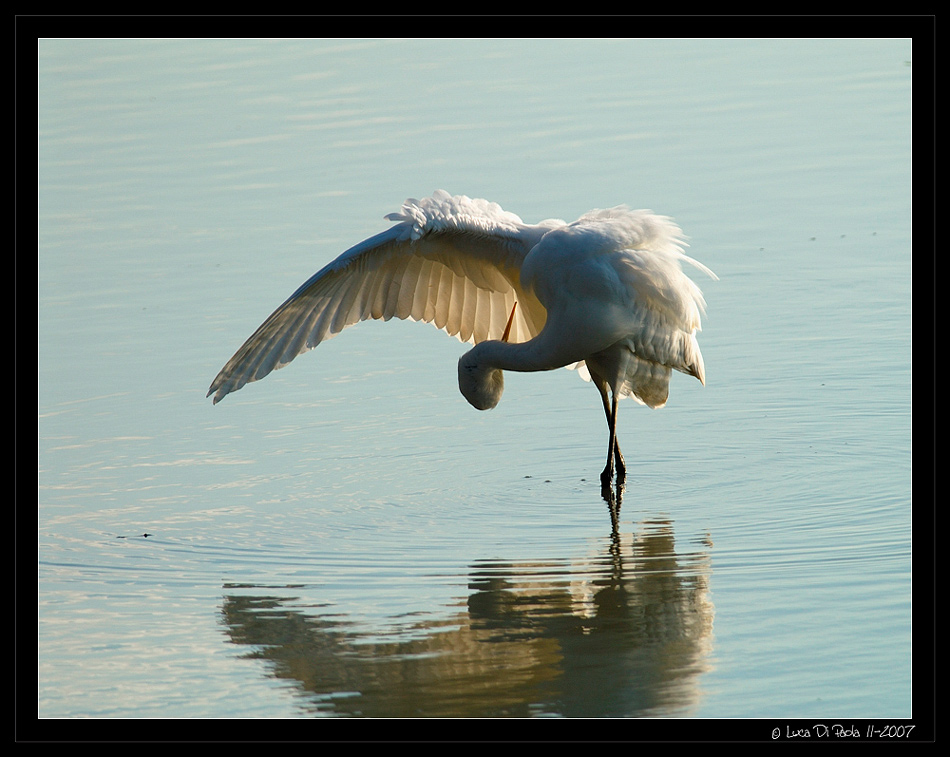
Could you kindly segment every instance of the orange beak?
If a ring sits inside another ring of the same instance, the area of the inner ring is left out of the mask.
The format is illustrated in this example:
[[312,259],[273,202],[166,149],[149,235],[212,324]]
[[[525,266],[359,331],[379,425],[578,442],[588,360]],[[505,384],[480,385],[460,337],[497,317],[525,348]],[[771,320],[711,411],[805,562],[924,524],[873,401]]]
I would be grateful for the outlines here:
[[507,342],[509,337],[510,330],[512,325],[514,315],[517,304],[517,301],[513,305],[512,310],[510,315],[502,337],[502,341]]

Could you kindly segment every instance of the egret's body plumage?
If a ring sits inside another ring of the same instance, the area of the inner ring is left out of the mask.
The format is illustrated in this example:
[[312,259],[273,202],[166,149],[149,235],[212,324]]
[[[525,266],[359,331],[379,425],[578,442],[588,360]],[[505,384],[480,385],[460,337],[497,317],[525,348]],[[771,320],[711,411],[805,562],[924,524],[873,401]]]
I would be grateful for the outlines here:
[[592,211],[571,224],[556,219],[528,225],[494,203],[440,192],[421,201],[407,200],[401,211],[387,216],[396,225],[348,250],[309,279],[260,326],[217,375],[208,393],[214,402],[292,361],[295,357],[361,320],[400,318],[427,322],[475,346],[459,360],[459,388],[477,409],[493,408],[501,397],[503,370],[535,371],[574,366],[594,382],[602,396],[611,436],[605,480],[610,478],[615,463],[620,477],[625,469],[615,437],[617,400],[627,395],[653,408],[665,405],[673,368],[705,381],[704,363],[696,338],[705,304],[701,291],[681,270],[686,261],[715,278],[710,270],[684,254],[681,230],[669,218],[621,207]]

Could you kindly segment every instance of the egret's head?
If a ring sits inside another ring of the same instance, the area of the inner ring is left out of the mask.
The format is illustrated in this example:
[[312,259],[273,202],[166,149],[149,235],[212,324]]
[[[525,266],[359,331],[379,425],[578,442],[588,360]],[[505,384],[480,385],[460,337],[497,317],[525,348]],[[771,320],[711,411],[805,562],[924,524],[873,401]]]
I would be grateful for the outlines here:
[[481,361],[479,355],[484,350],[482,346],[491,343],[483,342],[466,353],[460,358],[458,366],[458,377],[460,391],[470,404],[481,411],[494,408],[500,400],[504,390],[504,380],[502,370],[490,366]]
[[[486,360],[485,352],[491,352],[498,342],[482,342],[460,358],[458,367],[460,391],[470,404],[480,410],[492,409],[499,403],[504,390],[503,370],[490,366],[490,359]],[[517,303],[513,306],[501,339],[504,344],[508,342]]]

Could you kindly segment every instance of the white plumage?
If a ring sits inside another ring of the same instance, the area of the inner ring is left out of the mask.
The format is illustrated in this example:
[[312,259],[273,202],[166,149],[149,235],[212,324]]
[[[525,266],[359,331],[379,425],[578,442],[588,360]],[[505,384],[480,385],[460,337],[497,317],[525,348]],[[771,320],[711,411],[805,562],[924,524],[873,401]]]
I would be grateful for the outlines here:
[[214,402],[292,361],[295,357],[361,320],[400,318],[427,322],[475,346],[459,360],[459,385],[464,396],[480,410],[495,406],[502,395],[502,370],[534,371],[574,366],[595,383],[602,397],[610,431],[608,461],[601,478],[609,482],[615,461],[619,480],[625,469],[616,440],[616,400],[626,395],[654,408],[666,403],[672,368],[705,380],[704,364],[696,338],[705,304],[701,291],[683,272],[681,262],[688,262],[715,278],[711,270],[684,254],[681,230],[668,218],[622,207],[592,211],[571,224],[556,219],[530,225],[493,203],[438,191],[430,198],[405,201],[400,212],[387,215],[396,225],[348,250],[309,279],[262,324],[220,371],[208,391]]

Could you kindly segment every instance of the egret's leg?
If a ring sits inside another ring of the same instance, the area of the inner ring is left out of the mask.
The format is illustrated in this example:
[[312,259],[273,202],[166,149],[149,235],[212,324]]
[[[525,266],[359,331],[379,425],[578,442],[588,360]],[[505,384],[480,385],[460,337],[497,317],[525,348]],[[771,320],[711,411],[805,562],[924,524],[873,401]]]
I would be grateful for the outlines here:
[[597,382],[597,386],[601,396],[609,431],[610,441],[606,466],[601,476],[603,485],[609,482],[613,475],[613,469],[616,465],[618,483],[622,482],[625,477],[625,462],[619,447],[619,443],[616,437],[616,424],[618,401],[615,395],[612,402],[608,396],[608,391],[605,383]]
[[618,485],[624,481],[626,471],[625,462],[619,446],[619,442],[616,437],[616,428],[618,401],[615,395],[613,402],[613,406],[612,410],[613,420],[614,450],[615,465]]

